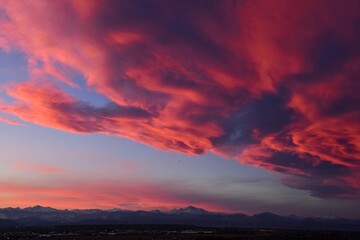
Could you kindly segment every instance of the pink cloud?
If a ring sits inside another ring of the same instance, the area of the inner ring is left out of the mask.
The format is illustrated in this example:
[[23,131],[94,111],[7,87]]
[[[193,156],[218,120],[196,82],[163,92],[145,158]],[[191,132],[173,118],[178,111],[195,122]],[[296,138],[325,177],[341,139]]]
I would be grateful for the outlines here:
[[0,115],[0,122],[2,122],[12,125],[22,126],[22,124],[16,121],[9,118],[1,117]]
[[63,173],[65,169],[61,168],[52,166],[48,166],[41,164],[37,164],[25,162],[15,162],[13,165],[14,168],[18,170],[25,171],[33,171],[43,173]]
[[[241,162],[305,179],[301,184],[287,184],[295,187],[318,191],[316,196],[331,196],[329,189],[311,188],[311,182],[334,187],[333,196],[344,196],[337,190],[343,187],[347,195],[357,195],[359,191],[357,175],[359,168],[360,134],[358,125],[359,113],[359,84],[355,81],[359,76],[360,49],[358,45],[359,35],[356,25],[359,21],[357,1],[338,2],[334,1],[247,1],[239,3],[216,2],[212,5],[199,2],[175,1],[173,5],[164,5],[156,2],[110,1],[105,4],[97,1],[41,1],[29,3],[15,1],[3,1],[2,8],[8,17],[0,21],[2,45],[24,51],[29,57],[29,81],[7,86],[5,93],[16,101],[12,104],[2,104],[1,110],[25,121],[76,133],[92,133],[97,132],[124,137],[162,149],[192,154],[199,154],[210,151],[233,157]],[[110,103],[103,107],[94,107],[81,101],[58,87],[60,82],[79,88],[70,77],[73,71],[84,76],[87,87],[106,97]],[[49,75],[58,80],[50,80]]]

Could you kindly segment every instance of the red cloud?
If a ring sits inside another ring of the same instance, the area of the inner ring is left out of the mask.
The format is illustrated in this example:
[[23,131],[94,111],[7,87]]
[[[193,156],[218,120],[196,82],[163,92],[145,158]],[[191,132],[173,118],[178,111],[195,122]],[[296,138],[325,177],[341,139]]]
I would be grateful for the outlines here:
[[[360,87],[356,80],[360,77],[358,66],[360,61],[358,1],[278,1],[230,2],[212,1],[173,1],[167,5],[156,1],[41,1],[26,3],[22,1],[4,1],[2,9],[7,15],[1,19],[1,45],[25,51],[31,60],[29,66],[31,81],[7,86],[7,94],[15,100],[15,104],[2,106],[2,110],[26,121],[77,133],[101,132],[125,137],[163,149],[195,154],[211,151],[234,157],[241,162],[300,177],[307,180],[290,186],[312,190],[316,196],[359,196],[359,181],[356,177],[360,167],[359,91]],[[45,79],[47,74],[71,86],[77,86],[72,80],[68,68],[85,76],[87,86],[108,98],[109,105],[99,108],[84,103],[59,88],[55,80]]]
[[19,170],[30,171],[34,171],[42,173],[60,173],[64,172],[64,169],[58,167],[48,166],[40,164],[35,164],[24,162],[15,162],[13,167]]

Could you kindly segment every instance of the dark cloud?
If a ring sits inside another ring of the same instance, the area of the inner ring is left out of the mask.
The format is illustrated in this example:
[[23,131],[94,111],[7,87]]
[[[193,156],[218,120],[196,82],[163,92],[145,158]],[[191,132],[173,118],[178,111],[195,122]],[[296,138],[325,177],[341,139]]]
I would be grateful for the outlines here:
[[310,64],[316,72],[329,75],[339,71],[345,66],[345,64],[358,55],[360,48],[356,42],[356,39],[359,39],[360,35],[359,32],[356,37],[351,39],[347,39],[343,36],[339,36],[340,33],[332,32],[327,33],[322,33],[318,38],[310,49],[308,59],[309,66]]
[[359,189],[346,184],[345,182],[326,182],[321,179],[317,178],[301,177],[287,177],[281,180],[286,185],[293,188],[301,189],[310,191],[311,195],[320,198],[340,198],[359,201],[359,193],[360,195]]
[[[351,172],[346,166],[338,164],[334,164],[330,162],[324,161],[317,157],[313,156],[309,154],[303,154],[300,157],[297,153],[283,152],[274,152],[271,157],[267,158],[267,163],[271,164],[280,168],[288,169],[296,169],[301,171],[301,174],[306,175],[321,177],[327,178],[331,178],[347,176]],[[292,171],[288,171],[291,173]]]
[[286,107],[287,99],[286,94],[282,95],[276,94],[263,95],[260,99],[253,99],[243,108],[242,108],[227,119],[226,119],[221,123],[225,132],[222,136],[211,139],[214,146],[218,148],[227,148],[231,147],[239,153],[244,148],[248,145],[251,144],[259,143],[262,138],[272,133],[277,133],[282,131],[291,123],[291,119],[294,114],[292,110]]

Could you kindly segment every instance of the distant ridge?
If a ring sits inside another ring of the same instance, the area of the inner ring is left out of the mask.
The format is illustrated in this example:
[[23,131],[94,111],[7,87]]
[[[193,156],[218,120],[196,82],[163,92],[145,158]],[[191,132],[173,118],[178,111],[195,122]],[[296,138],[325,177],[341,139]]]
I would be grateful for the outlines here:
[[252,216],[239,213],[233,214],[210,212],[204,209],[191,206],[164,211],[157,210],[147,211],[134,211],[118,209],[104,210],[95,209],[77,210],[60,210],[48,207],[37,206],[22,208],[4,208],[0,209],[0,227],[29,226],[48,226],[71,225],[94,225],[109,224],[164,224],[191,225],[211,227],[229,227],[254,228],[302,229],[321,230],[337,230],[360,231],[360,219],[354,220],[333,217],[315,218],[306,218],[295,216],[281,216],[267,212],[256,214]]

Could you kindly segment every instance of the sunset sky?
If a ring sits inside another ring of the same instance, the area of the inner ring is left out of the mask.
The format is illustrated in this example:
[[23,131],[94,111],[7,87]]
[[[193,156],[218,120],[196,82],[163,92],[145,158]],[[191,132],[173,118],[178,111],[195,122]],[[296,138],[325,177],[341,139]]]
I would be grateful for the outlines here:
[[0,0],[0,208],[40,205],[64,209],[84,208],[145,210],[158,209],[164,210],[192,205],[212,211],[237,212],[252,214],[266,211],[283,215],[360,217],[360,0],[342,0],[213,0]]

